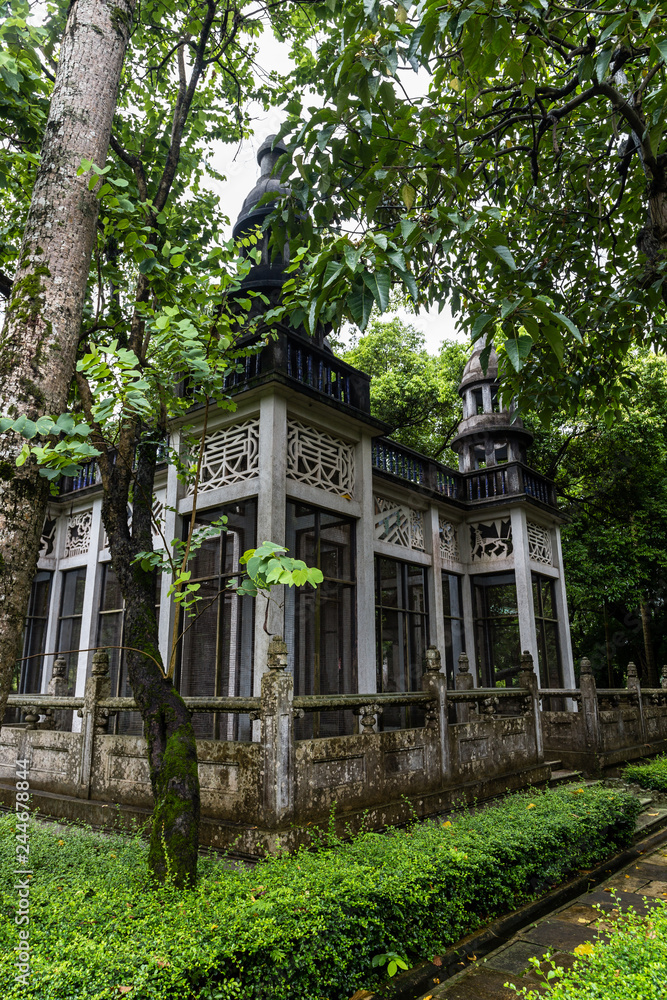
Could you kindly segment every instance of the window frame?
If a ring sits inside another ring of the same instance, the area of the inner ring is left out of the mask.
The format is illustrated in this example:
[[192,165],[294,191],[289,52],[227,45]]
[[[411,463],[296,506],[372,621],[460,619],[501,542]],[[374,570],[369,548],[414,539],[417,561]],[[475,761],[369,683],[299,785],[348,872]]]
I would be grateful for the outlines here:
[[[516,590],[516,573],[512,570],[498,573],[476,574],[471,577],[473,605],[473,618],[478,676],[483,682],[483,687],[514,687],[518,681],[521,647],[519,621],[518,596]],[[517,649],[516,665],[501,671],[496,668],[495,657],[495,628],[504,623],[515,625]],[[492,587],[509,585],[514,587],[516,612],[507,614],[489,614],[488,592]],[[484,615],[479,615],[478,590],[484,594]]]
[[[85,599],[85,589],[87,582],[87,565],[62,570],[59,614],[57,624],[57,634],[56,649],[59,655],[62,644],[61,640],[63,628],[63,622],[79,620],[79,632],[77,641],[79,645],[78,650],[80,651],[81,628],[83,617],[83,603]],[[66,581],[67,574],[79,574],[78,578],[83,580],[84,594],[81,612],[74,614],[63,615],[63,609],[67,592]],[[75,654],[71,653],[63,654],[67,660],[67,666],[66,675],[69,695],[73,695],[76,689],[76,684],[78,669],[78,652],[73,662],[69,659]],[[74,645],[70,649],[75,650]]]

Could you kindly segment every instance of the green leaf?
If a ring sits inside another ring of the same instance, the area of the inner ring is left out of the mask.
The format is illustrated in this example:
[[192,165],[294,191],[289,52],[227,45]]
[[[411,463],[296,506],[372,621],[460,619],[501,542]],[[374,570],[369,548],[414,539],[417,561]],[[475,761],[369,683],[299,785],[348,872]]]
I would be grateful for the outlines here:
[[493,319],[493,314],[489,313],[482,313],[477,316],[473,324],[471,332],[471,338],[474,342]]
[[567,317],[565,315],[558,312],[553,312],[554,318],[567,328],[572,335],[576,338],[578,342],[583,344],[583,338],[577,326]]
[[414,187],[408,183],[404,183],[401,188],[401,198],[408,212],[412,207],[415,201],[416,191]]
[[654,43],[658,49],[663,60],[667,63],[667,37],[662,39],[658,40]]
[[374,297],[370,289],[363,283],[354,287],[347,297],[347,304],[353,319],[362,332],[366,327],[370,318],[374,301]]
[[564,354],[564,343],[563,338],[558,331],[547,325],[543,325],[541,329],[541,333],[560,363],[562,362]]
[[528,356],[532,348],[533,344],[532,338],[526,335],[520,335],[520,336],[507,339],[504,344],[504,348],[509,358],[512,365],[517,372],[521,370],[523,363]]
[[142,260],[139,265],[139,269],[140,273],[145,274],[150,273],[156,266],[158,262],[156,258],[151,256]]
[[365,270],[362,274],[362,278],[367,287],[371,292],[376,303],[380,311],[383,312],[388,308],[391,285],[391,277],[388,269],[384,268],[379,271],[374,273],[370,273]]
[[595,66],[595,74],[598,82],[602,82],[606,77],[612,54],[612,48],[610,47],[603,50],[598,56]]
[[498,257],[513,271],[517,271],[517,266],[513,256],[509,248],[503,245],[498,245],[493,248]]

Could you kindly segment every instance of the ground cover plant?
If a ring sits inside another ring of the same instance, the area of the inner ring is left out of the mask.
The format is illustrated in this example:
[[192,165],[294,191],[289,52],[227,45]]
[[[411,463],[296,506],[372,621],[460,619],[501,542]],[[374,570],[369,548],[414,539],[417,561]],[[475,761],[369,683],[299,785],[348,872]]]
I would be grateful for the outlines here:
[[635,783],[644,788],[667,793],[667,755],[661,755],[650,761],[627,766],[624,771],[625,780]]
[[512,795],[496,806],[383,834],[364,833],[345,843],[324,837],[316,849],[268,858],[250,869],[208,856],[200,861],[198,882],[192,890],[151,884],[146,860],[147,846],[140,840],[30,823],[32,973],[29,987],[14,984],[17,894],[14,887],[15,818],[10,815],[0,818],[0,993],[9,1000],[105,1000],[122,994],[147,1000],[245,1000],[270,997],[280,1000],[337,1000],[378,984],[386,973],[372,963],[376,955],[394,953],[411,963],[440,951],[485,921],[544,891],[574,871],[591,866],[628,844],[640,806],[637,798],[622,789],[574,786]]
[[[553,1000],[664,1000],[667,980],[667,902],[659,901],[657,906],[648,916],[640,916],[631,909],[613,919],[603,913],[605,928],[612,927],[610,936],[579,947],[580,957],[570,970],[559,969],[552,961],[540,984],[547,987],[546,997]],[[516,993],[525,1000],[542,1000],[545,992],[524,988]]]

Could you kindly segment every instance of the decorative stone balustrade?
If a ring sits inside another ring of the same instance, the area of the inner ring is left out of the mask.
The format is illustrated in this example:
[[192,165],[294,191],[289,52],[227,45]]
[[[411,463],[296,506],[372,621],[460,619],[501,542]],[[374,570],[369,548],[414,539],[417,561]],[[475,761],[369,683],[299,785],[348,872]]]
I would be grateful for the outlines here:
[[[549,780],[550,770],[544,756],[590,772],[667,748],[667,669],[660,689],[642,690],[634,670],[630,669],[626,689],[597,689],[588,661],[582,661],[579,690],[539,689],[531,655],[522,654],[517,688],[474,688],[465,653],[460,658],[455,690],[448,690],[436,647],[426,650],[421,692],[294,696],[284,640],[275,636],[270,645],[260,698],[184,698],[191,711],[247,714],[257,722],[254,742],[197,741],[202,801],[202,843],[251,854],[275,847],[278,838],[288,846],[304,841],[306,826],[325,821],[334,805],[341,825],[380,827],[407,821],[412,810],[423,816],[443,811],[463,796],[482,800],[507,790]],[[137,711],[133,698],[110,698],[107,651],[97,650],[83,698],[64,695],[62,662],[56,661],[48,695],[10,696],[9,704],[24,710],[25,724],[4,727],[0,734],[0,802],[11,807],[15,759],[29,760],[30,782],[36,805],[48,814],[103,825],[118,816],[144,820],[153,806],[144,738],[109,734],[109,718],[119,711]],[[353,735],[298,740],[294,720],[308,713],[324,713],[351,709],[358,717],[358,732]],[[395,706],[419,709],[420,726],[390,730],[382,714]],[[81,718],[81,732],[70,732],[73,711]]]

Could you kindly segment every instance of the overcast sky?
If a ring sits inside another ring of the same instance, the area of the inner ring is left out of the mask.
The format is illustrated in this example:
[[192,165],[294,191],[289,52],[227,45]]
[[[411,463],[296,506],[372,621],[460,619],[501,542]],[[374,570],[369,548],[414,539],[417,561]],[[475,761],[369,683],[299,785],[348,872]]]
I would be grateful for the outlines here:
[[[254,135],[239,146],[219,145],[214,158],[215,168],[227,177],[224,182],[210,181],[210,185],[220,198],[221,206],[233,225],[246,195],[252,188],[258,175],[257,150],[267,135],[278,132],[281,124],[281,109],[272,109],[267,112],[259,105],[251,105],[251,112],[253,121]],[[457,334],[451,314],[448,309],[439,314],[434,311],[421,313],[416,316],[403,311],[399,314],[403,320],[411,323],[423,332],[428,350],[435,353],[444,339],[466,340],[465,336]],[[280,69],[284,71],[288,48],[266,32],[261,38],[259,62],[264,70]]]

